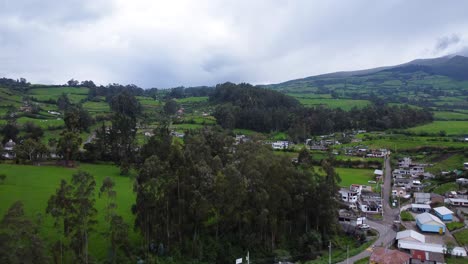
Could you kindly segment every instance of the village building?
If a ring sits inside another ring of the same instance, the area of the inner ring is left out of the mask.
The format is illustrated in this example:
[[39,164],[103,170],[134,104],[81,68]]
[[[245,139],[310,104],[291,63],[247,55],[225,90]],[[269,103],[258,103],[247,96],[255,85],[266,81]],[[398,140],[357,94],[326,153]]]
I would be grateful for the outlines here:
[[412,204],[411,206],[411,210],[415,213],[426,213],[430,212],[431,208],[431,206],[427,204]]
[[426,232],[437,233],[441,234],[445,233],[446,229],[446,227],[444,223],[437,217],[429,213],[423,213],[416,216],[416,224],[421,231]]
[[405,230],[397,233],[396,238],[396,240],[401,241],[399,240],[410,241],[414,241],[418,242],[425,243],[425,236],[413,230]]
[[413,194],[414,198],[414,203],[419,204],[428,204],[430,203],[430,199],[431,195],[430,193],[423,193],[417,192]]
[[397,187],[392,190],[392,196],[396,197],[400,197],[401,198],[406,196],[407,194],[406,189],[403,187]]
[[448,201],[448,203],[454,206],[457,206],[468,207],[468,199],[456,198],[449,198]]
[[453,220],[453,216],[454,212],[450,210],[446,207],[445,206],[441,206],[433,209],[437,217],[438,216],[441,220],[446,221],[451,221]]

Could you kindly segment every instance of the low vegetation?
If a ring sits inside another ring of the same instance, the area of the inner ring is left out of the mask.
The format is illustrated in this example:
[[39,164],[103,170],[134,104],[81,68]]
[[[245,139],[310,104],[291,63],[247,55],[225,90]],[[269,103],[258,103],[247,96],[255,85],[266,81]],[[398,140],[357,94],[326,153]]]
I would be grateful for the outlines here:
[[402,221],[413,221],[415,220],[413,216],[410,212],[406,211],[402,211],[400,215]]
[[464,223],[456,222],[451,222],[446,224],[446,227],[451,231],[464,227],[465,225]]
[[460,245],[465,246],[467,246],[468,244],[468,229],[464,229],[464,230],[457,232],[454,234],[453,234],[456,239]]

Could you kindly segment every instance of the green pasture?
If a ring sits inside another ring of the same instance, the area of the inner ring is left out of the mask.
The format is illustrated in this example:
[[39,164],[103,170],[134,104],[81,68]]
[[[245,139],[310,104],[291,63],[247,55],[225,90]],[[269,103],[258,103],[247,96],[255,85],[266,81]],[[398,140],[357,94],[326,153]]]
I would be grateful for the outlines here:
[[456,135],[463,135],[468,134],[468,122],[464,121],[434,121],[434,122],[420,126],[414,127],[407,130],[418,133],[423,133],[421,132],[430,133],[438,133],[441,131],[445,131],[447,135],[451,136]]
[[456,120],[467,120],[468,122],[468,113],[455,112],[443,111],[436,111],[438,112],[434,112],[434,118],[437,120],[443,121]]
[[370,101],[364,100],[342,99],[327,99],[307,98],[297,98],[301,104],[308,107],[321,106],[332,108],[340,108],[344,110],[349,110],[353,108],[353,107],[362,108],[370,104]]
[[57,100],[59,96],[63,93],[67,94],[67,95],[71,102],[77,103],[86,98],[89,90],[88,88],[78,87],[49,87],[47,88],[35,88],[30,90],[29,95],[35,98],[40,101],[46,101],[52,99]]
[[193,103],[197,103],[206,102],[208,101],[208,97],[204,96],[200,96],[202,97],[191,97],[176,99],[177,102],[181,104]]
[[9,207],[16,201],[21,200],[24,204],[25,214],[35,220],[38,215],[42,215],[41,233],[49,244],[53,242],[57,237],[57,231],[53,226],[53,218],[45,214],[45,210],[49,197],[54,194],[59,185],[61,179],[71,181],[71,175],[79,170],[87,171],[93,175],[96,181],[96,207],[98,211],[96,230],[90,237],[89,248],[92,256],[96,259],[98,263],[102,263],[107,255],[107,251],[109,244],[107,239],[101,234],[109,227],[104,218],[105,199],[98,197],[99,188],[103,180],[106,176],[110,176],[115,182],[115,189],[117,193],[116,203],[118,204],[117,211],[125,220],[130,226],[130,232],[132,241],[136,241],[138,236],[133,230],[134,217],[131,212],[131,207],[135,200],[135,195],[132,190],[133,186],[133,179],[119,175],[119,168],[109,165],[102,165],[82,164],[77,168],[72,169],[68,168],[53,166],[38,166],[20,165],[0,164],[0,174],[6,174],[7,177],[4,183],[0,185],[0,216],[3,216]]
[[428,167],[427,170],[433,173],[437,173],[443,171],[452,171],[456,169],[462,169],[463,167],[463,163],[467,160],[462,153],[459,153],[452,155],[445,159],[441,161],[436,162],[433,167]]
[[92,113],[98,114],[99,113],[105,113],[110,112],[110,108],[108,103],[103,101],[103,102],[88,101],[84,103],[83,104],[83,108]]
[[362,142],[344,144],[341,146],[354,146],[365,145],[373,149],[384,148],[390,149],[395,152],[395,151],[399,151],[413,149],[417,149],[425,147],[431,147],[444,149],[449,148],[463,149],[463,148],[467,147],[467,144],[463,142],[458,142],[454,141],[450,138],[442,137],[433,137],[411,136],[396,134],[397,135],[378,136],[374,136],[368,139],[364,137]]
[[48,129],[49,126],[53,126],[55,127],[60,126],[64,126],[65,124],[63,120],[64,119],[39,119],[27,117],[21,117],[16,120],[19,125],[23,125],[28,122],[31,122],[35,124],[44,129]]

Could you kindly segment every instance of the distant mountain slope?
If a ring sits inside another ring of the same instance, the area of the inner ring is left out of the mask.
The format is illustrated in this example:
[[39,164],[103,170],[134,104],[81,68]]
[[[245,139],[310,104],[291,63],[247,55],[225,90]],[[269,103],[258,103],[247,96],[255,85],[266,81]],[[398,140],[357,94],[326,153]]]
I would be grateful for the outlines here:
[[434,107],[439,109],[452,110],[463,109],[468,110],[468,57],[456,55],[437,58],[415,60],[399,65],[382,67],[357,71],[341,72],[332,73],[287,81],[282,83],[262,86],[266,88],[275,89],[294,96],[299,99],[324,98],[358,99],[363,100],[381,100],[391,103],[402,103],[425,107]]

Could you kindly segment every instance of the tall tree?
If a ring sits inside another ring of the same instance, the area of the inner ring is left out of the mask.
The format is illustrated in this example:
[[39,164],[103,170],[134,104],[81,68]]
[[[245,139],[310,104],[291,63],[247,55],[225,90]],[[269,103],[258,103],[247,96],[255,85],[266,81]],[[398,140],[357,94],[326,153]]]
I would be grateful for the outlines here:
[[58,154],[60,154],[65,160],[65,165],[69,167],[69,161],[74,159],[78,153],[81,142],[82,141],[79,135],[79,134],[72,132],[64,130],[61,134],[61,137],[59,138],[58,145]]
[[45,249],[45,244],[40,237],[39,232],[38,224],[30,220],[30,218],[25,216],[23,204],[21,201],[17,201],[7,211],[0,223],[0,263],[50,263],[50,259],[47,255]]
[[110,105],[113,112],[112,121],[112,126],[110,132],[110,136],[112,144],[112,152],[115,162],[120,166],[121,174],[127,174],[129,171],[131,162],[133,161],[133,155],[135,151],[135,143],[137,118],[141,111],[141,106],[134,96],[126,91],[125,90],[112,98]]

